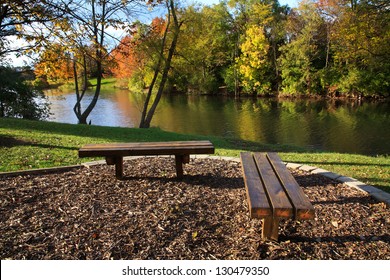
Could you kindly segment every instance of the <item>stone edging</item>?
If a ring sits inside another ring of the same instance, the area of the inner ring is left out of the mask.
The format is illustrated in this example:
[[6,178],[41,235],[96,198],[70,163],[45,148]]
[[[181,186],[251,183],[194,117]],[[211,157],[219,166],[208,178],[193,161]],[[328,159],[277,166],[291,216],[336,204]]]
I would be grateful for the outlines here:
[[[363,183],[353,178],[344,176],[319,168],[311,166],[301,164],[293,163],[285,163],[288,168],[293,169],[297,169],[308,172],[312,174],[321,175],[323,176],[344,184],[348,186],[356,189],[363,192],[367,193],[377,200],[386,204],[390,207],[390,194],[372,186]],[[240,159],[235,157],[211,156],[191,156],[191,158],[202,158],[219,159],[240,162]]]
[[[311,166],[301,164],[293,163],[285,163],[288,168],[293,169],[297,169],[308,172],[312,174],[322,175],[323,176],[339,182],[363,192],[367,193],[377,200],[385,203],[390,207],[390,194],[372,186],[363,183],[353,178],[344,176],[319,168]],[[52,173],[71,170],[76,168],[87,167],[95,165],[106,164],[106,160],[98,160],[100,161],[86,162],[81,165],[77,165],[58,167],[28,170],[24,171],[6,172],[0,172],[0,176],[14,176],[34,174],[39,174]],[[191,155],[191,159],[199,158],[203,158],[225,160],[231,161],[240,162],[240,158],[235,157],[215,156],[205,155]],[[124,160],[128,160],[140,158],[144,158],[146,156],[138,156],[136,157],[125,157]],[[167,157],[165,156],[159,156],[162,157]]]

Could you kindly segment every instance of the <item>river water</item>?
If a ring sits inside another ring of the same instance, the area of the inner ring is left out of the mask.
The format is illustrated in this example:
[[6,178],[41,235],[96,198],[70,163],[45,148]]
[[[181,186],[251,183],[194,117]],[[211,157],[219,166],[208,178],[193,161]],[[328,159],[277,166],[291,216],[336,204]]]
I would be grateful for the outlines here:
[[[369,155],[390,154],[390,102],[345,101],[307,100],[286,100],[263,98],[254,99],[250,98],[235,99],[230,97],[218,96],[180,95],[165,95],[161,100],[151,125],[169,131],[191,134],[212,135],[238,138],[251,141],[274,144],[282,144],[321,149],[327,151],[353,153]],[[103,91],[97,105],[88,119],[95,125],[130,127],[138,127],[144,95],[122,90],[115,90],[108,92]],[[76,100],[75,93],[54,90],[45,92],[51,103],[51,121],[70,123],[78,123],[72,109]],[[91,93],[87,95],[87,101],[93,97]]]

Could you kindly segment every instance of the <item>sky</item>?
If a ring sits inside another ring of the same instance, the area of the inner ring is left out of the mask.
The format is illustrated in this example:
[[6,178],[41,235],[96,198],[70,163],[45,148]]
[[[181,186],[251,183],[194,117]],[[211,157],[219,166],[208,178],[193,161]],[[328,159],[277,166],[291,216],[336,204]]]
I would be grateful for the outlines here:
[[[279,0],[279,2],[281,5],[285,5],[286,4],[292,8],[298,6],[298,1],[301,1],[299,0]],[[210,5],[218,3],[221,0],[187,0],[187,2],[199,2],[208,5]]]
[[[25,57],[17,58],[13,55],[9,55],[8,59],[13,62],[11,63],[15,66],[22,66],[26,64],[29,64],[30,60]],[[219,3],[222,0],[183,0],[189,3],[196,3],[194,2],[201,3],[207,5],[211,5]],[[292,8],[297,7],[298,3],[299,0],[279,0],[280,5],[284,5],[286,4]],[[15,41],[15,45],[19,45],[24,43],[21,41]]]

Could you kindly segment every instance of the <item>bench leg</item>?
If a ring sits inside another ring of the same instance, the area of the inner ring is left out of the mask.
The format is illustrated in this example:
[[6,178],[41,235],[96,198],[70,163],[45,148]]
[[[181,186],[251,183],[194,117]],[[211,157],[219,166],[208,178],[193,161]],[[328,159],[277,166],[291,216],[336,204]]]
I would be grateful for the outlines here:
[[177,178],[181,179],[182,177],[183,179],[183,156],[181,155],[175,155],[175,159],[176,167]]
[[265,240],[274,241],[278,241],[278,229],[280,218],[268,217],[263,219],[262,234],[262,239]]
[[184,164],[188,164],[190,161],[190,156],[188,155],[183,155],[183,162]]
[[185,163],[189,163],[189,155],[175,155],[176,168],[177,178],[182,179],[183,177],[183,164]]
[[117,157],[115,163],[116,176],[118,179],[122,179],[123,177],[123,157]]
[[119,179],[123,178],[123,157],[117,156],[115,157],[106,157],[106,163],[109,165],[115,165],[115,167],[116,177]]

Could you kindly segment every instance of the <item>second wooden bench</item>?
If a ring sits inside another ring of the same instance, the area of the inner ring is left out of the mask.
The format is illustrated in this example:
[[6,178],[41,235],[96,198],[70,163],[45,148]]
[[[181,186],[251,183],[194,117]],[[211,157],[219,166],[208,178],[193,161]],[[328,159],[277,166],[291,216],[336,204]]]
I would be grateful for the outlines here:
[[168,155],[174,155],[175,157],[177,178],[183,178],[183,163],[189,163],[189,158],[191,154],[214,154],[214,146],[210,141],[204,140],[201,141],[180,141],[158,142],[118,143],[96,144],[88,144],[79,149],[79,157],[105,157],[107,164],[116,166],[116,178],[123,178],[123,157],[129,156]]
[[292,175],[276,153],[258,153],[242,152],[241,157],[242,167],[246,189],[247,197],[251,218],[258,218],[263,219],[262,236],[262,240],[278,240],[278,228],[280,219],[284,219],[289,218],[306,220],[313,219],[315,215],[314,208]]

